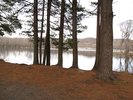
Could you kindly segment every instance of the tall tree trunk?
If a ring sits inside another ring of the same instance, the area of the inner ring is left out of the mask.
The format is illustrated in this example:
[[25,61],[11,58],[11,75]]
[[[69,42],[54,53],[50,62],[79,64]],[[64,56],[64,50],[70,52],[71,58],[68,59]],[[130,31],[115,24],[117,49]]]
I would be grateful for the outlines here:
[[40,42],[40,63],[41,65],[42,57],[42,39],[43,29],[44,17],[44,12],[45,0],[43,0],[42,15],[42,18],[41,29]]
[[96,46],[96,57],[95,64],[92,70],[98,70],[99,68],[100,52],[100,33],[101,19],[101,13],[100,15],[101,11],[100,12],[101,5],[100,0],[98,0],[97,14],[97,33]]
[[113,26],[112,18],[113,20],[112,4],[112,0],[101,0],[101,28],[102,26],[101,31],[102,35],[101,44],[102,44],[101,46],[100,55],[99,70],[96,76],[97,76],[97,78],[107,81],[110,79],[115,79],[115,75],[114,77],[112,69],[112,64],[113,48],[113,29],[112,24]]
[[34,62],[32,63],[37,64],[38,64],[38,0],[34,0]]
[[[47,27],[46,40],[45,44],[44,55],[43,63],[45,66],[45,61],[48,60],[47,61],[46,65],[50,65],[50,16],[51,4],[52,0],[48,0],[48,4],[47,15]],[[47,58],[48,59],[46,59],[46,58]]]
[[73,17],[73,24],[72,22],[73,28],[73,63],[72,68],[78,68],[78,56],[77,43],[77,0],[73,0],[72,9],[73,7],[73,12],[72,17],[73,15],[72,19]]
[[61,9],[61,14],[60,23],[60,27],[59,40],[59,44],[58,57],[58,65],[62,67],[63,61],[63,56],[62,58],[63,54],[62,56],[63,52],[63,35],[64,21],[64,12],[65,4],[65,0],[62,0]]

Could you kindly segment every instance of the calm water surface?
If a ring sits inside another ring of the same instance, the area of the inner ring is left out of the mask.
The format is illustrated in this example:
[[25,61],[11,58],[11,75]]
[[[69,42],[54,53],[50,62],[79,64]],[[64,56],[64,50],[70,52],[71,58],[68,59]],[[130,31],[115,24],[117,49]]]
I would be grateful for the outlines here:
[[[0,47],[0,59],[4,59],[7,62],[22,64],[22,63],[25,64],[33,64],[33,49],[31,48],[26,48],[10,47]],[[95,55],[96,53],[94,49],[79,49],[78,55],[78,59],[79,69],[87,70],[91,70],[93,68],[95,61]],[[132,73],[133,73],[133,61],[132,63],[133,58],[131,57],[127,57],[129,58],[127,63],[126,64],[128,64],[128,67],[124,67],[126,66],[125,64],[125,57],[123,56],[119,57],[121,56],[113,56],[113,71],[126,71]],[[66,68],[70,68],[71,65],[72,67],[72,59],[73,61],[72,55],[72,51],[70,50],[71,51],[64,52],[63,55],[63,67]],[[58,58],[58,51],[54,49],[52,49],[51,52],[51,65],[53,65],[57,64]],[[42,51],[44,51],[43,49]]]

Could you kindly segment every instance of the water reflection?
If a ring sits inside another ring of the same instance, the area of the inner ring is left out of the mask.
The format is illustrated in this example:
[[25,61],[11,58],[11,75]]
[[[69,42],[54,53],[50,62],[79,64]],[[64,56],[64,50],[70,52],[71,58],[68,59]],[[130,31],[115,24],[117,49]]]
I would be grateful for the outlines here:
[[122,71],[129,72],[133,73],[133,57],[132,56],[122,55],[124,56],[120,56],[119,59],[120,59],[119,66],[119,70]]
[[28,48],[14,47],[0,47],[0,58],[3,59],[8,62],[15,63],[21,63],[32,64],[33,60],[32,61],[33,57],[33,49],[32,48]]
[[[0,47],[0,59],[3,59],[8,62],[14,63],[18,63],[33,64],[33,48],[29,48],[13,47]],[[96,54],[95,50],[80,50],[78,53],[78,57],[79,69],[87,70],[91,70],[93,68],[95,60],[95,52]],[[133,73],[133,65],[132,60],[133,62],[133,57],[129,56],[128,57],[122,56],[118,56],[114,55],[113,58],[113,70],[116,71],[124,71],[128,72]],[[65,68],[69,68],[72,64],[72,51],[68,51],[63,53],[63,67]],[[58,56],[57,53],[59,52],[56,50],[51,50],[51,65],[53,65],[57,64],[58,58],[57,60]],[[44,51],[43,49],[42,52]]]

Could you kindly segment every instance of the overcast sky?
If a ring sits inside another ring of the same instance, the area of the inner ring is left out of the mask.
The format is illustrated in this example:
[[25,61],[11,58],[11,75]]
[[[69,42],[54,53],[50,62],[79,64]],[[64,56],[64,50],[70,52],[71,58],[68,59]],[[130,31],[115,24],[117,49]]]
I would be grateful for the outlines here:
[[[113,10],[115,17],[114,15],[113,21],[113,29],[114,39],[121,38],[121,34],[119,26],[120,23],[125,21],[128,20],[133,20],[133,0],[113,0]],[[84,24],[88,26],[88,29],[82,33],[81,32],[78,36],[78,38],[86,38],[91,37],[96,38],[96,16],[92,16],[94,17],[91,17],[87,19],[84,20],[83,23]],[[79,3],[88,8],[89,6],[89,9],[95,9],[91,7],[90,8],[91,1],[98,1],[96,0],[77,0],[81,2]],[[21,37],[17,34],[13,34],[13,37]]]
[[[113,21],[113,31],[114,39],[121,38],[121,34],[119,26],[120,23],[125,21],[128,20],[133,20],[133,0],[113,0],[114,4],[113,2],[113,12],[115,16],[114,15]],[[91,37],[96,38],[96,15],[95,17],[89,18],[83,21],[83,23],[87,25],[88,27],[88,28],[85,32],[78,35],[78,38],[84,38]],[[83,1],[85,2],[81,2],[85,7],[86,5],[86,7],[90,5],[90,1],[92,1],[92,0],[81,0],[79,1]],[[93,1],[97,1],[98,0],[94,0]]]

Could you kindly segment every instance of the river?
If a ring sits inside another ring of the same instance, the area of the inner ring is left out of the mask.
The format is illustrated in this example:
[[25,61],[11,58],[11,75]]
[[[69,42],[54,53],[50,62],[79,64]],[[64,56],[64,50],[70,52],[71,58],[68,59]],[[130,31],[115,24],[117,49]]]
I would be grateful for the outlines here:
[[[6,61],[6,62],[22,64],[26,64],[30,65],[33,64],[33,48],[19,47],[0,47],[0,59],[2,59]],[[95,61],[95,57],[96,51],[93,49],[79,49],[78,52],[78,61],[79,69],[86,70],[91,70],[93,68]],[[133,62],[132,64],[133,57],[129,56],[128,57],[128,62],[125,62],[125,56],[114,55],[113,58],[113,71],[124,71],[128,72],[133,73]],[[63,68],[70,68],[71,65],[72,67],[72,59],[73,61],[72,54],[72,50],[70,50],[66,52],[63,52]],[[53,65],[57,64],[58,58],[58,50],[54,49],[51,49],[51,65]],[[41,50],[44,51],[44,49]],[[128,66],[125,65],[129,64],[128,65]]]

